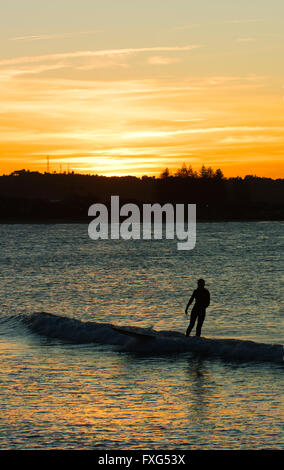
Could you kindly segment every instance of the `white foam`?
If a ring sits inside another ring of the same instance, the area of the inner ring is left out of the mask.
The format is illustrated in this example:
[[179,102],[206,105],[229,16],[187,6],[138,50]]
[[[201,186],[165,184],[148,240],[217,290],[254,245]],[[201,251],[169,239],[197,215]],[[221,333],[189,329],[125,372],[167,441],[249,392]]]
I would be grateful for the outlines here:
[[222,339],[187,337],[181,333],[172,331],[156,331],[150,328],[127,327],[117,327],[109,323],[85,322],[67,317],[63,317],[43,312],[33,314],[26,318],[26,322],[33,332],[46,336],[77,344],[88,343],[97,343],[116,346],[121,351],[146,354],[165,354],[190,352],[198,355],[209,356],[219,356],[226,360],[239,361],[262,361],[283,362],[284,351],[282,345],[260,343],[235,339]]

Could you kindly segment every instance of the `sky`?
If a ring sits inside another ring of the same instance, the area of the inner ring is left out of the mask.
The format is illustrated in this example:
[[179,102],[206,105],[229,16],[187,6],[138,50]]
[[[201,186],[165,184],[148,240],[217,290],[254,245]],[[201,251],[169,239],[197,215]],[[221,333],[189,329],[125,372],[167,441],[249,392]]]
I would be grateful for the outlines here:
[[108,175],[159,175],[166,166],[173,172],[185,163],[197,171],[202,165],[221,168],[226,177],[251,175],[284,178],[284,60],[284,4],[282,0],[197,0],[48,0],[10,0],[1,7],[0,54],[0,175],[23,169],[34,171],[70,171]]

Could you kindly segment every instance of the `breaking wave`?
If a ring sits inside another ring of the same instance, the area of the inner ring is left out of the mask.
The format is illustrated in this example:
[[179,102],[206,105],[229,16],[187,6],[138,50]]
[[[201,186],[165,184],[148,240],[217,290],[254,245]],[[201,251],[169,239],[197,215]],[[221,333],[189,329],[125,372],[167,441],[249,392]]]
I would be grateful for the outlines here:
[[150,328],[145,328],[129,326],[123,327],[109,323],[87,322],[43,312],[38,312],[21,318],[31,331],[38,334],[76,344],[95,343],[114,346],[118,351],[147,354],[193,353],[197,355],[219,357],[232,361],[268,361],[282,363],[284,352],[282,344],[268,344],[236,339],[222,339],[186,337],[181,332],[167,331],[156,331]]

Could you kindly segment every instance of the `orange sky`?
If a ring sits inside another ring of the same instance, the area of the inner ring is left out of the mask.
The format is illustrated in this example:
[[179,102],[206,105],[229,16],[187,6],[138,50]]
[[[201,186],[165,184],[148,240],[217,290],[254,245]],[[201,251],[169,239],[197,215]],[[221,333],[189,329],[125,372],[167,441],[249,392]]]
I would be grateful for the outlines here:
[[0,174],[22,169],[46,171],[48,155],[51,171],[69,170],[110,175],[158,175],[165,166],[173,170],[185,163],[198,170],[202,164],[222,169],[226,176],[253,174],[275,178],[284,177],[283,150],[284,137],[283,106],[283,3],[276,0],[269,2],[258,0],[257,11],[242,0],[238,3],[219,0],[217,9],[207,0],[202,0],[196,5],[185,0],[145,2],[125,0],[121,3],[110,0],[104,2],[84,0],[80,2],[53,2],[12,0],[4,9],[0,59]]

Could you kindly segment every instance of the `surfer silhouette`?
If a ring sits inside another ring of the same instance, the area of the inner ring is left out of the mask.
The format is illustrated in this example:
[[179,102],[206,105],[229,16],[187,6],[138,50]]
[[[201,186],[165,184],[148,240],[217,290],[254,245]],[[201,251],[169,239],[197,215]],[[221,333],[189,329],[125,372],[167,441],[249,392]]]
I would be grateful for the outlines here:
[[205,287],[205,282],[202,278],[197,281],[197,289],[195,289],[186,306],[185,313],[187,316],[188,308],[195,299],[195,303],[192,309],[190,318],[190,322],[188,327],[186,331],[186,336],[189,336],[194,326],[197,319],[196,336],[201,336],[201,330],[203,323],[205,319],[206,309],[210,303],[210,295],[209,291]]

